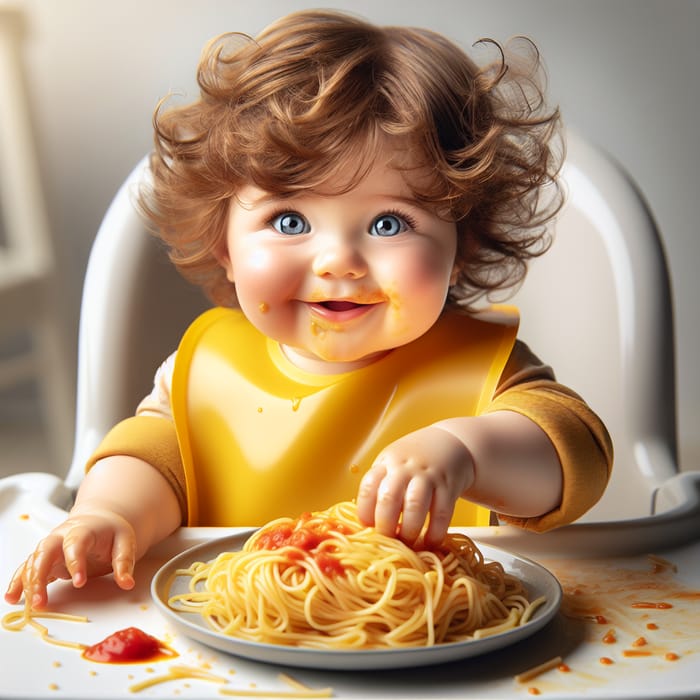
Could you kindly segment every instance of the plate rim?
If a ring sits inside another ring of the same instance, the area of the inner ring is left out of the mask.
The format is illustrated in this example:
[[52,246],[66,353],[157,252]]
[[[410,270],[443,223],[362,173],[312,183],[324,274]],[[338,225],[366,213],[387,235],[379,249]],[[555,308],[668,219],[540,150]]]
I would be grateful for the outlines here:
[[[173,556],[159,567],[152,579],[150,587],[151,597],[159,611],[171,625],[187,637],[224,653],[256,661],[289,666],[327,670],[385,670],[413,666],[423,666],[454,661],[480,655],[510,646],[534,634],[551,621],[560,609],[563,595],[561,585],[555,575],[544,566],[525,556],[493,545],[480,543],[477,538],[471,537],[488,562],[506,559],[531,567],[546,584],[548,597],[526,624],[500,633],[482,638],[451,642],[428,646],[381,649],[321,649],[281,645],[245,640],[223,634],[206,626],[206,622],[201,618],[202,624],[192,621],[197,619],[194,613],[179,613],[168,606],[167,599],[176,569],[185,568],[194,561],[207,561],[224,551],[234,551],[234,547],[240,547],[258,528],[247,530],[198,543]],[[528,579],[523,579],[526,585],[532,586]],[[205,557],[198,554],[208,552]]]

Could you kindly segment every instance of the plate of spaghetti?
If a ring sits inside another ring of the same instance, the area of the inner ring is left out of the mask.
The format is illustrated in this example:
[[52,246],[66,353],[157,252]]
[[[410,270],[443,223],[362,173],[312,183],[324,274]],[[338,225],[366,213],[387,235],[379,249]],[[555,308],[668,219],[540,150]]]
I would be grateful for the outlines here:
[[354,504],[345,501],[326,510],[272,521],[258,530],[226,537],[192,547],[169,561],[156,573],[150,589],[156,605],[178,632],[223,652],[260,661],[291,666],[340,670],[385,669],[442,663],[489,652],[514,643],[538,631],[557,614],[562,594],[557,578],[537,563],[491,546],[478,546],[466,535],[451,531],[438,549],[414,549],[359,523]]

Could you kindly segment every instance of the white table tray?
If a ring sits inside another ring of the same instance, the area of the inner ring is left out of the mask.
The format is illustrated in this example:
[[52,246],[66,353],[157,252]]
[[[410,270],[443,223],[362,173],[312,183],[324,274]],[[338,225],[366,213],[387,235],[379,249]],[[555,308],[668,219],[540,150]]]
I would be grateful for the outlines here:
[[[512,647],[455,663],[397,671],[337,672],[289,669],[234,657],[213,650],[176,633],[151,602],[149,584],[156,569],[173,555],[194,544],[236,532],[228,529],[182,529],[162,543],[137,565],[135,590],[121,592],[109,577],[93,580],[79,592],[63,581],[52,585],[50,609],[89,617],[87,624],[46,621],[52,635],[91,644],[120,629],[133,625],[169,643],[180,654],[176,659],[146,664],[112,665],[90,663],[78,651],[46,644],[31,628],[16,633],[0,629],[0,698],[58,698],[221,697],[218,684],[201,680],[173,680],[134,694],[128,689],[139,681],[165,674],[172,664],[192,666],[226,679],[228,689],[280,692],[289,689],[278,676],[285,672],[312,688],[330,687],[337,698],[530,698],[536,688],[542,698],[700,698],[700,537],[682,536],[655,536],[655,531],[666,532],[669,523],[660,518],[658,525],[637,522],[631,533],[620,535],[620,528],[597,525],[569,535],[522,537],[507,527],[466,530],[475,540],[517,551],[544,564],[559,577],[565,593],[562,611],[541,631]],[[54,503],[61,501],[60,487],[48,480],[25,488],[27,481],[6,480],[0,486],[0,579],[3,590],[14,568],[46,532],[66,515]],[[554,669],[526,683],[517,683],[514,675],[560,655],[570,671]],[[665,610],[631,608],[630,603],[664,600],[674,607]],[[654,573],[649,553],[664,558],[676,568]],[[615,539],[627,545],[627,553],[613,553]],[[602,638],[613,628],[618,641],[607,645]],[[627,657],[624,650],[649,651],[649,656]],[[649,642],[644,648],[632,646],[640,636]],[[0,616],[14,608],[1,602]],[[672,652],[680,658],[670,661],[665,655]],[[609,665],[601,663],[601,656],[614,661]],[[657,624],[657,630],[648,630],[646,624]],[[568,550],[574,545],[582,556]]]

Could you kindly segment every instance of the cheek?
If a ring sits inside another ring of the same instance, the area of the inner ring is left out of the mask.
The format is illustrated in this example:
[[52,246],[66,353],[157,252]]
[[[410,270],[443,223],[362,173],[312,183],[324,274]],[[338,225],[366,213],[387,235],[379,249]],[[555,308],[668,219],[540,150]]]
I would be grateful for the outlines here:
[[241,244],[232,253],[232,265],[238,296],[247,297],[258,292],[260,288],[264,288],[270,279],[274,278],[279,268],[277,257],[268,250],[260,247],[247,247]]
[[275,256],[270,250],[256,247],[250,250],[243,258],[247,269],[254,274],[263,274],[276,267],[278,263]]
[[292,295],[298,283],[298,278],[292,256],[273,247],[253,246],[248,247],[240,246],[233,254],[233,269],[238,300],[244,311],[248,309],[272,308],[278,302]]
[[277,257],[271,247],[257,243],[253,240],[248,241],[244,240],[237,240],[231,248],[231,256],[234,272],[236,277],[247,278],[257,275],[262,275],[267,273],[277,265]]
[[399,266],[399,285],[402,291],[413,296],[427,294],[440,296],[449,287],[454,261],[454,255],[449,248],[435,247],[425,247],[405,256]]

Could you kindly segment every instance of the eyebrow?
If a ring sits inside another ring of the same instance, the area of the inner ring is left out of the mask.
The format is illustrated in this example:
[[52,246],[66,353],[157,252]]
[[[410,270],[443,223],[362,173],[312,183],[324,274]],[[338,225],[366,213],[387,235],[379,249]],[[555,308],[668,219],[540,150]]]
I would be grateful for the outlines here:
[[[237,202],[243,207],[250,210],[278,203],[291,202],[311,196],[315,196],[331,198],[339,195],[333,194],[322,194],[314,190],[302,190],[284,194],[278,193],[268,192],[260,188],[254,187],[260,194],[251,198],[241,199],[238,194],[233,195]],[[372,195],[378,199],[392,200],[417,209],[422,211],[429,215],[436,215],[435,211],[415,197],[386,192],[379,192]]]
[[234,193],[233,198],[242,206],[257,207],[283,198],[282,195],[271,193],[267,193],[263,190],[259,190],[262,194],[254,197],[243,199],[241,198],[240,193]]
[[391,195],[384,195],[389,199],[393,199],[404,203],[411,206],[430,212],[430,209],[423,203],[415,197],[410,197]]

